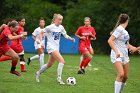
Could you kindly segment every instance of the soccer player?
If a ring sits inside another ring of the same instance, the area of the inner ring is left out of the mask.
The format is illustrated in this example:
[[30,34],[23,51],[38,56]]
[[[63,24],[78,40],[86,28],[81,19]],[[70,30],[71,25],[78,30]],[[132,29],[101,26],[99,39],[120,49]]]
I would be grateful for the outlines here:
[[84,19],[84,23],[85,25],[84,26],[80,26],[76,32],[75,35],[76,36],[80,39],[79,44],[79,50],[82,55],[83,59],[82,57],[82,62],[80,63],[80,67],[78,71],[78,74],[84,74],[85,73],[85,69],[88,64],[91,60],[92,59],[92,55],[91,52],[93,52],[89,49],[92,49],[90,47],[91,43],[90,42],[91,38],[96,39],[95,35],[96,35],[95,29],[90,25],[90,18],[89,17],[85,17]]
[[36,51],[37,49],[38,55],[36,55],[32,57],[28,58],[28,63],[27,64],[29,65],[31,61],[31,60],[38,59],[40,60],[40,69],[44,64],[44,54],[45,40],[45,34],[43,34],[41,38],[42,40],[41,42],[40,39],[39,35],[41,31],[44,32],[45,20],[42,18],[40,18],[39,23],[39,27],[35,29],[33,33],[32,32],[32,37],[34,41],[34,44]]
[[[44,33],[46,33],[47,37],[47,49],[49,56],[48,63],[42,66],[42,68],[38,71],[36,73],[36,81],[39,82],[40,76],[41,72],[42,73],[53,65],[54,62],[57,61],[59,62],[57,72],[58,76],[57,81],[61,84],[65,84],[62,79],[61,77],[64,64],[64,62],[65,62],[63,57],[62,56],[59,51],[59,43],[61,34],[67,39],[74,41],[75,41],[75,39],[70,37],[71,36],[68,36],[64,28],[61,24],[63,19],[63,16],[60,14],[54,14],[53,18],[52,23],[51,25],[45,27]],[[43,33],[44,32],[40,33],[43,34]]]
[[[13,40],[11,41],[10,46],[18,55],[20,59],[20,62],[21,72],[26,72],[25,65],[24,67],[25,63],[24,54],[24,49],[22,45],[22,38],[20,38],[19,39]],[[18,26],[18,30],[15,34],[19,35],[23,33],[24,32],[25,18],[23,17],[21,17],[17,20],[19,24]],[[27,39],[27,37],[26,36],[22,37],[25,39]]]
[[115,84],[114,93],[122,93],[122,91],[125,85],[125,83],[128,77],[129,63],[128,48],[130,51],[131,52],[135,52],[137,48],[133,46],[130,43],[129,45],[129,40],[130,38],[128,32],[125,30],[128,24],[129,20],[129,16],[126,14],[120,14],[119,19],[118,17],[118,21],[114,29],[111,33],[112,34],[108,40],[108,42],[111,48],[111,55],[110,55],[112,63],[113,63],[115,68],[117,72],[116,81],[115,79]]
[[17,21],[13,21],[9,23],[8,26],[4,27],[4,29],[5,30],[1,31],[0,38],[0,58],[2,55],[6,55],[11,57],[12,59],[12,64],[10,73],[14,74],[18,76],[20,76],[20,73],[15,70],[16,68],[16,67],[18,60],[18,56],[13,49],[12,49],[8,46],[8,42],[9,40],[13,40],[24,37],[24,35],[27,35],[27,32],[25,32],[19,35],[13,36],[12,33],[17,31],[18,29],[18,22]]

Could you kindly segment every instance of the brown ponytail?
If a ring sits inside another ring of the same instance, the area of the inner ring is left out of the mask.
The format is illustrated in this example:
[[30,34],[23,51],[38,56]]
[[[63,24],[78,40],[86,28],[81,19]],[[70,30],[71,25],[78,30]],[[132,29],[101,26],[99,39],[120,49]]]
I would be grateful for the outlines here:
[[113,30],[113,31],[110,32],[110,35],[112,35],[112,34],[115,30],[120,24],[124,24],[128,19],[129,21],[129,16],[126,14],[120,14],[120,15],[116,24]]

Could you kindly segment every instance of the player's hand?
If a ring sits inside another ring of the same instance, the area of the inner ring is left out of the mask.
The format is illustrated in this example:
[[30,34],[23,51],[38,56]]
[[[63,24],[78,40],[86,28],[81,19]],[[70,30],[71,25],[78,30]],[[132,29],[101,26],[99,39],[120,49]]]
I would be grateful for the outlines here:
[[22,35],[25,36],[27,35],[27,32],[22,32]]
[[34,41],[38,44],[40,44],[40,42],[38,40]]
[[135,47],[131,47],[129,50],[130,53],[132,54],[137,51],[137,48]]
[[85,40],[86,38],[87,37],[84,36],[80,37],[80,39]]
[[27,36],[22,37],[26,40],[27,40]]
[[45,47],[44,43],[42,43],[41,48],[44,48]]
[[120,53],[119,52],[115,52],[117,58],[121,57],[120,56]]
[[75,39],[73,38],[70,39],[74,42],[75,42]]

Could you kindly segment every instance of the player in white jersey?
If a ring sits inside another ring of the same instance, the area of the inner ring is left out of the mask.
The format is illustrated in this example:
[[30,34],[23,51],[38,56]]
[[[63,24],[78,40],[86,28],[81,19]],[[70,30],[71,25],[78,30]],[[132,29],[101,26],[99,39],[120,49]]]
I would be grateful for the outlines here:
[[[61,24],[62,22],[63,16],[59,14],[54,14],[52,22],[53,22],[52,24],[46,27],[45,28],[44,33],[48,34],[47,35],[47,50],[49,54],[49,56],[48,63],[42,66],[42,68],[38,71],[36,73],[36,81],[39,82],[40,74],[52,66],[55,61],[58,61],[59,62],[57,72],[58,76],[57,81],[61,84],[65,84],[62,79],[61,77],[64,64],[65,61],[64,60],[62,56],[59,51],[59,43],[61,34],[67,39],[74,41],[75,41],[75,39],[70,37],[71,36],[68,36],[64,28]],[[43,34],[43,33],[44,32],[40,33]]]
[[36,55],[32,57],[28,58],[28,60],[27,64],[29,65],[31,61],[32,60],[39,59],[40,61],[40,69],[44,64],[44,54],[45,40],[45,34],[43,34],[41,38],[39,35],[41,31],[44,31],[45,22],[43,18],[40,18],[39,23],[39,27],[35,29],[33,33],[32,32],[32,37],[34,41],[34,44],[36,51],[37,49],[38,55]]
[[127,27],[129,19],[129,16],[126,14],[120,14],[118,21],[113,31],[114,32],[111,32],[112,35],[110,37],[108,41],[109,44],[112,49],[111,51],[111,55],[110,55],[112,63],[113,63],[117,73],[117,78],[116,76],[115,84],[114,93],[122,93],[123,88],[125,85],[125,83],[128,77],[129,63],[128,48],[131,53],[135,52],[137,48],[129,44],[129,40],[130,38],[128,32],[124,29]]

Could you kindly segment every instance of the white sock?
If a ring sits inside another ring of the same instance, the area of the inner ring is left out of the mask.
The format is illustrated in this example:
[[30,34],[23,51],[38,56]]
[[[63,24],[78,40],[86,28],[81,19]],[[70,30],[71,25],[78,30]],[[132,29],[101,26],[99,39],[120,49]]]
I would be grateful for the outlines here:
[[58,76],[58,78],[62,79],[61,78],[62,72],[64,64],[63,63],[59,63],[58,66],[57,72]]
[[30,57],[30,61],[31,60],[39,59],[39,55],[34,55],[36,56]]
[[44,53],[40,54],[40,60],[39,58],[40,62],[40,69],[44,64]]
[[123,89],[126,84],[127,83],[122,83],[121,88],[121,92],[119,93],[121,93]]
[[45,65],[43,65],[39,71],[40,74],[46,70],[47,68],[48,70],[48,67],[46,63]]
[[115,81],[115,89],[114,93],[120,93],[122,84],[122,82]]

